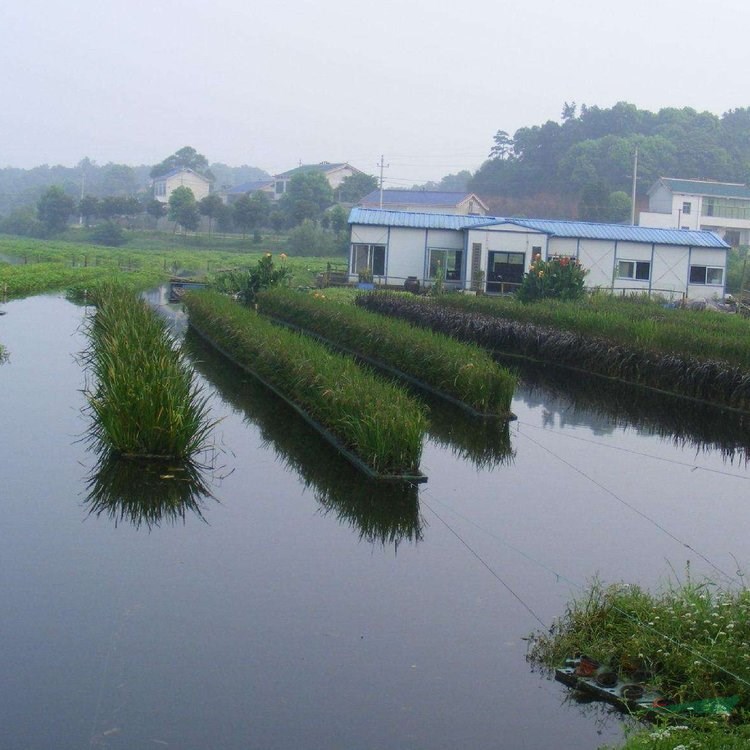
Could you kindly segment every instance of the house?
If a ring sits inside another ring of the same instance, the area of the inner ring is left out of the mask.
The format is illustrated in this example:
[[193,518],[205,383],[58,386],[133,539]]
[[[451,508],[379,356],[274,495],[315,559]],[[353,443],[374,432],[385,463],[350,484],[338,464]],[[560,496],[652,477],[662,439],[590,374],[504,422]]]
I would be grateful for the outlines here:
[[447,288],[480,289],[492,293],[512,291],[522,280],[535,255],[545,259],[564,256],[577,259],[588,272],[586,286],[633,292],[659,293],[669,296],[705,297],[724,294],[728,244],[711,231],[663,229],[614,224],[382,210],[357,207],[350,212],[351,242],[349,265],[350,280],[355,281],[361,271],[370,270],[377,284],[401,286],[411,276],[429,287],[440,268]]
[[196,200],[199,201],[211,192],[211,180],[189,168],[177,168],[153,180],[153,193],[154,199],[163,203],[167,203],[173,191],[179,187],[187,187],[191,189]]
[[274,189],[275,183],[272,178],[267,180],[253,181],[243,183],[237,186],[225,190],[220,193],[222,199],[225,204],[233,204],[240,196],[258,192],[263,192],[268,194],[270,199],[274,197]]
[[324,175],[334,191],[339,187],[345,178],[362,172],[347,163],[332,163],[325,161],[318,164],[301,165],[288,171],[274,176],[274,190],[273,197],[278,200],[286,192],[289,182],[296,174],[312,172],[318,172]]
[[732,246],[750,245],[750,188],[742,184],[700,180],[667,178],[661,177],[648,191],[649,211],[640,213],[639,222],[641,226],[713,231],[720,235]]
[[487,214],[489,208],[475,193],[438,191],[384,189],[381,197],[381,190],[375,190],[360,200],[359,205],[366,208],[380,208],[397,211],[407,211],[483,215]]

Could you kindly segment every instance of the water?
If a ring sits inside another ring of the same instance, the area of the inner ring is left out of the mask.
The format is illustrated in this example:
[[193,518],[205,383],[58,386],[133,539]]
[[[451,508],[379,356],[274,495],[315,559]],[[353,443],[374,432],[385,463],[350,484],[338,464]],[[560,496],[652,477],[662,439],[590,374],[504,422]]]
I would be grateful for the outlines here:
[[594,748],[622,737],[621,718],[600,707],[572,704],[564,687],[528,669],[524,637],[563,612],[566,603],[591,576],[655,586],[687,565],[718,580],[747,565],[746,426],[733,415],[651,397],[639,412],[633,393],[576,377],[568,382],[528,373],[513,406],[518,418],[508,429],[482,428],[433,403],[433,431],[425,446],[422,468],[429,477],[427,485],[398,492],[368,485],[282,405],[189,337],[187,346],[211,392],[212,416],[223,419],[215,431],[214,466],[202,475],[209,494],[197,492],[187,510],[158,519],[138,516],[138,499],[148,495],[149,476],[123,476],[117,466],[101,471],[85,443],[84,376],[74,356],[86,346],[80,323],[86,311],[52,295],[7,303],[0,321],[0,340],[10,351],[10,361],[0,367],[0,454],[3,458],[2,527],[0,534],[0,662],[3,666],[0,724],[3,750],[66,750],[70,748],[290,749],[378,748]]

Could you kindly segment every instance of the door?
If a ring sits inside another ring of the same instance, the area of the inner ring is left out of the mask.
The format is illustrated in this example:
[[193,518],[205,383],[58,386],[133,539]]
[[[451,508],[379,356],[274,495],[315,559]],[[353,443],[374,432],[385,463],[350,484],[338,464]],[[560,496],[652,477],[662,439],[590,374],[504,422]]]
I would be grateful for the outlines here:
[[524,273],[525,257],[524,253],[501,251],[489,251],[488,256],[487,291],[497,293],[511,292],[522,282]]

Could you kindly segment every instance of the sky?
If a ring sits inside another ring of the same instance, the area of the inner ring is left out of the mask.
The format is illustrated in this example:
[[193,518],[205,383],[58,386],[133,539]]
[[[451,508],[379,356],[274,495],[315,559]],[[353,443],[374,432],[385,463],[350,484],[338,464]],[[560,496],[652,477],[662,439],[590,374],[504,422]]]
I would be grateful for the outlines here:
[[565,101],[605,108],[624,100],[646,110],[687,106],[719,114],[749,104],[744,78],[750,66],[750,1],[732,0],[714,4],[696,0],[568,0],[476,0],[462,3],[448,0],[263,0],[67,0],[3,0],[0,19],[0,166],[74,165],[87,156],[98,163],[153,164],[189,144],[213,162],[256,166],[274,174],[304,163],[345,162],[378,177],[382,155],[386,187],[408,187],[466,169],[474,172],[488,156],[494,133],[559,120]]

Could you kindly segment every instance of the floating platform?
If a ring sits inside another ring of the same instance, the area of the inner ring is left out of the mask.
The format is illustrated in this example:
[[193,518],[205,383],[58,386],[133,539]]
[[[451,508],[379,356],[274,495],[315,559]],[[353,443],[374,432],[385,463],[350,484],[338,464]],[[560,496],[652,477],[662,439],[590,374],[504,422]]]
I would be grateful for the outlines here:
[[184,293],[187,291],[201,290],[207,288],[207,283],[202,281],[179,278],[171,278],[169,284],[169,302],[174,303],[180,302]]

